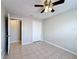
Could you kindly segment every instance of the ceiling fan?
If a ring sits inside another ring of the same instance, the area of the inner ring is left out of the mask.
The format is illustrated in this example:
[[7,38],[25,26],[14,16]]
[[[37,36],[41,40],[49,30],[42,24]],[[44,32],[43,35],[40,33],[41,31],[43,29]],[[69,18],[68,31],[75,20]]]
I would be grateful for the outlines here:
[[43,7],[44,8],[41,12],[41,13],[51,11],[52,12],[56,11],[53,9],[53,5],[54,6],[64,3],[65,0],[60,0],[52,3],[52,1],[50,0],[45,0],[44,3],[44,5],[40,5],[38,4],[33,6],[38,7]]

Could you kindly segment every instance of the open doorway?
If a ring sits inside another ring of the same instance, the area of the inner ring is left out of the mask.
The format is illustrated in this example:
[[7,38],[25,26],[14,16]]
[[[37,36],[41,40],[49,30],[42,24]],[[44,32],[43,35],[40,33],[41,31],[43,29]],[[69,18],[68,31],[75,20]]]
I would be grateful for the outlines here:
[[10,21],[10,37],[11,35],[10,43],[17,43],[22,44],[22,38],[21,40],[22,36],[22,21],[18,19],[11,18]]
[[11,43],[19,43],[19,45],[22,45],[22,20],[21,19],[11,18],[9,14],[8,13],[8,17],[6,17],[5,24],[5,36],[6,42],[5,47],[6,45],[5,49],[7,54],[8,53],[9,54],[10,49],[11,45],[10,47]]

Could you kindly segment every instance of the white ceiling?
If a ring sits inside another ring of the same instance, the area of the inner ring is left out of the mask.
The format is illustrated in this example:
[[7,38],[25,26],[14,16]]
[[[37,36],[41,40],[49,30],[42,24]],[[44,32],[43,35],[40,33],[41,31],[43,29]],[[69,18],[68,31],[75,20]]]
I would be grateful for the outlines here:
[[[65,0],[65,3],[64,3],[60,5],[59,5],[52,7],[56,10],[55,11],[54,13],[49,12],[47,13],[40,13],[43,8],[38,7],[34,7],[34,4],[43,4],[43,0],[2,0],[2,2],[6,8],[10,13],[11,15],[15,15],[21,17],[26,17],[24,18],[29,17],[30,17],[30,16],[37,19],[45,19],[49,17],[51,17],[58,14],[71,9],[74,8],[76,8],[77,1],[75,0]],[[52,1],[56,1],[58,0],[54,0]]]

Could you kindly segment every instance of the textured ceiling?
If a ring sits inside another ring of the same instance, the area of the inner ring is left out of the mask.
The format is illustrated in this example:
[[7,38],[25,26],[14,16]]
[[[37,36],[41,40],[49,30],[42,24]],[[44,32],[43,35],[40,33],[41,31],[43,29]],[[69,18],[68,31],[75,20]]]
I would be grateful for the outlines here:
[[[45,19],[53,16],[63,12],[69,10],[73,8],[76,8],[77,1],[75,0],[65,0],[65,3],[52,7],[56,10],[55,11],[54,13],[49,12],[47,13],[40,13],[43,8],[38,7],[34,7],[34,4],[43,4],[43,1],[45,0],[2,0],[2,2],[6,8],[10,13],[12,15],[16,15],[17,16],[26,18],[27,17],[32,17],[38,19]],[[53,2],[58,0],[52,0]]]

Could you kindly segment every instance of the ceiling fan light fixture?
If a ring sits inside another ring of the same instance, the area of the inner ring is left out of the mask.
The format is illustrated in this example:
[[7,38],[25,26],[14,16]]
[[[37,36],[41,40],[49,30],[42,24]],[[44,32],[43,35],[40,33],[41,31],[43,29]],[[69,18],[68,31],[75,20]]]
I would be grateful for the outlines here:
[[35,7],[43,7],[43,11],[42,9],[41,13],[46,12],[50,12],[48,11],[54,12],[55,10],[54,11],[53,6],[55,6],[61,4],[65,2],[65,0],[59,0],[55,2],[52,3],[52,0],[44,0],[44,4],[42,5],[35,5]]
[[44,4],[45,11],[43,12],[48,12],[52,10],[52,4],[51,0],[45,0],[48,1],[44,3],[45,5]]
[[53,10],[51,9],[53,8],[49,7],[49,11]]
[[45,6],[45,12],[51,11],[53,9],[51,7],[47,6]]
[[49,6],[45,6],[45,12],[48,12],[49,8]]

